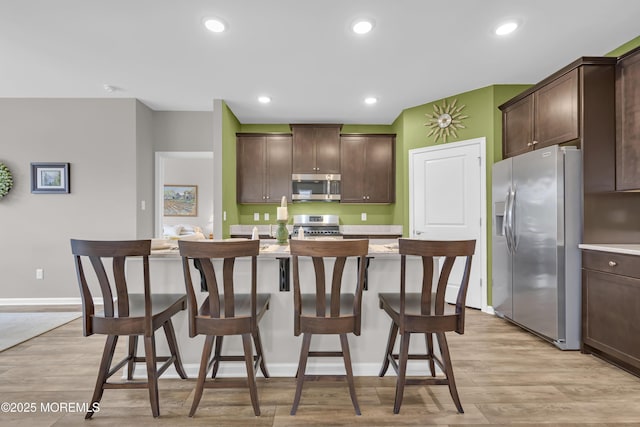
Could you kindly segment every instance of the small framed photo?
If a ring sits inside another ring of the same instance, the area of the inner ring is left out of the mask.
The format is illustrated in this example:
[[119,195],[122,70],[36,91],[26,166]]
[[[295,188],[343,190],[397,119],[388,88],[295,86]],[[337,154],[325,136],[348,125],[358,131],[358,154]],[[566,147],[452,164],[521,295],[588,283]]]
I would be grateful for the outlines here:
[[39,163],[31,163],[31,193],[70,193],[70,163]]
[[164,216],[197,216],[197,185],[164,185],[164,207],[163,212]]

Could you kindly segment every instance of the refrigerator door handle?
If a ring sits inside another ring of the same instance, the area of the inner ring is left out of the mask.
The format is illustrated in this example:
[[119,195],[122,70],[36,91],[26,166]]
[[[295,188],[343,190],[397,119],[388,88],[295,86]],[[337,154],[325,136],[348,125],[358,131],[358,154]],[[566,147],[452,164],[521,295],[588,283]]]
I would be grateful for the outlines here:
[[517,193],[514,187],[511,197],[510,212],[510,224],[509,226],[511,230],[510,234],[511,234],[513,252],[515,253],[517,250],[518,241],[516,231],[515,233],[516,224],[516,220],[517,220],[515,212],[516,212],[516,201]]
[[511,241],[510,231],[509,224],[509,220],[511,193],[511,188],[509,188],[508,192],[505,199],[504,209],[503,216],[503,232],[509,252],[512,252]]

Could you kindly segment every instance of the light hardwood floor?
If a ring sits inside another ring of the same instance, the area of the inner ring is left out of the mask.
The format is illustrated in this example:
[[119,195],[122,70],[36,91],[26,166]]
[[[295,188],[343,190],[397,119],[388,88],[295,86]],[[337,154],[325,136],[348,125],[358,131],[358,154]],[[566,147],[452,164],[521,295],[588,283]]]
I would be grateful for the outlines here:
[[106,390],[99,410],[90,421],[84,421],[84,413],[41,411],[41,403],[63,402],[82,403],[90,399],[104,340],[103,336],[83,337],[80,319],[0,353],[0,402],[26,403],[35,402],[38,410],[34,413],[0,413],[0,425],[49,426],[211,426],[247,426],[354,425],[377,426],[426,425],[452,426],[461,425],[597,425],[601,426],[628,425],[640,426],[640,379],[592,356],[558,350],[536,337],[496,317],[468,309],[466,333],[461,336],[450,334],[449,339],[458,388],[465,414],[458,414],[445,386],[407,386],[400,415],[393,415],[394,377],[357,377],[357,391],[363,416],[355,417],[345,382],[324,383],[306,382],[297,416],[288,415],[296,388],[292,378],[259,379],[259,388],[262,416],[254,417],[247,390],[206,390],[194,419],[186,417],[192,401],[195,380],[160,379],[160,418],[152,419],[146,390]]

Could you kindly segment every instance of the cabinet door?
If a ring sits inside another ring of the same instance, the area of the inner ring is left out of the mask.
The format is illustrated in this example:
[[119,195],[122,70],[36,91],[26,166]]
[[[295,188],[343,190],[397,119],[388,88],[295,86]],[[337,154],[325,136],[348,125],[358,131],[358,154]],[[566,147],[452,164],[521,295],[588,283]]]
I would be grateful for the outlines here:
[[579,108],[578,85],[579,80],[578,69],[574,69],[534,92],[535,103],[534,136],[535,149],[579,139],[579,123],[578,114]]
[[528,151],[532,149],[533,137],[533,122],[534,118],[533,109],[534,104],[533,95],[529,95],[521,100],[507,107],[503,112],[503,158],[511,157]]
[[265,136],[239,136],[237,139],[237,163],[236,167],[237,171],[237,199],[238,203],[261,203],[265,202],[264,198],[265,164]]
[[583,317],[582,332],[584,344],[598,350],[603,353],[640,369],[640,342],[637,338],[640,334],[640,322],[638,322],[638,307],[640,307],[640,279],[590,270],[583,270]]
[[394,138],[390,136],[372,136],[367,138],[365,154],[365,172],[363,177],[366,200],[369,203],[393,203],[395,200],[395,173]]
[[283,195],[286,196],[287,200],[291,200],[291,195],[292,153],[292,136],[266,136],[266,167],[265,171],[266,179],[265,201],[268,203],[279,203]]
[[341,154],[341,202],[354,203],[361,203],[365,201],[364,189],[365,157],[365,149],[366,141],[364,136],[342,136],[340,146]]
[[340,165],[340,127],[318,127],[314,129],[315,151],[315,173],[337,174],[341,172]]
[[292,125],[293,135],[293,160],[292,173],[299,174],[307,174],[328,173],[335,174],[340,173],[340,125],[306,125]]
[[393,203],[395,199],[395,139],[393,135],[346,135],[341,138],[341,203]]
[[640,50],[638,52],[621,60],[618,66],[616,80],[617,109],[616,168],[616,189],[620,191],[640,189]]
[[292,173],[303,174],[316,173],[315,156],[314,128],[305,126],[292,126],[293,130],[293,148],[292,146],[293,158]]

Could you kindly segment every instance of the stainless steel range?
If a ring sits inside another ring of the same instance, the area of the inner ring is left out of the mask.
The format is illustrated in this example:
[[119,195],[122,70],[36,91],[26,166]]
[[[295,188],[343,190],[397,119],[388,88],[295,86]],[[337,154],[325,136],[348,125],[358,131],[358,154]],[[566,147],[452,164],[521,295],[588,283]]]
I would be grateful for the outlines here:
[[299,228],[302,227],[305,236],[313,237],[320,236],[341,236],[339,225],[339,219],[338,215],[293,215],[293,228],[292,237],[297,237]]

